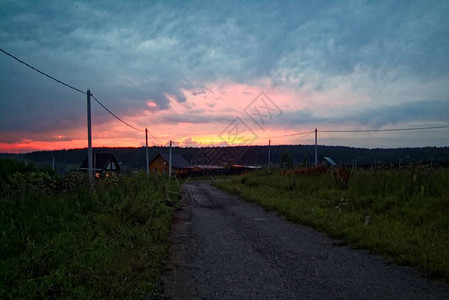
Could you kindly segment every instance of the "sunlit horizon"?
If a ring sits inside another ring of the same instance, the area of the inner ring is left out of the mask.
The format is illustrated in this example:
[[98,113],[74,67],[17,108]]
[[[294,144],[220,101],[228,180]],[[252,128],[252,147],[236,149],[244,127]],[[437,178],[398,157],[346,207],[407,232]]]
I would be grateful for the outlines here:
[[[1,28],[8,28],[0,37],[0,152],[22,153],[26,152],[87,147],[87,121],[86,90],[92,91],[92,134],[94,147],[140,147],[145,145],[145,127],[151,133],[149,145],[167,145],[170,140],[183,147],[201,147],[211,145],[268,145],[269,141],[273,144],[314,144],[313,129],[318,128],[318,144],[370,148],[449,146],[449,127],[422,131],[378,132],[382,130],[449,126],[449,58],[449,44],[442,33],[449,30],[448,14],[449,6],[445,4],[424,5],[418,1],[403,4],[403,9],[398,10],[395,3],[369,3],[360,2],[303,4],[299,1],[268,4],[257,1],[249,1],[245,10],[228,9],[234,5],[224,2],[208,6],[205,2],[186,3],[186,10],[176,2],[149,3],[141,2],[126,6],[120,2],[106,6],[96,2],[85,3],[83,7],[71,1],[52,6],[39,3],[31,6],[21,0],[4,3],[4,16],[0,21]],[[86,17],[84,8],[97,13]],[[97,21],[96,14],[102,16],[101,22]]]

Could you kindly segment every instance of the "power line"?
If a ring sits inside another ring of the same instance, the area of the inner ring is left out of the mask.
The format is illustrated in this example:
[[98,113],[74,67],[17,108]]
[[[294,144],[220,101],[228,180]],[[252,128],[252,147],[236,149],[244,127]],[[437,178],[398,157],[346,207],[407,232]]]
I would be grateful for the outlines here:
[[425,130],[436,129],[449,128],[449,125],[445,125],[443,126],[439,126],[423,127],[405,128],[385,129],[376,129],[356,130],[319,130],[319,132],[326,133],[354,133],[361,132],[359,133],[368,132],[389,132],[406,131]]
[[[436,129],[449,128],[449,124],[444,126],[419,127],[409,128],[383,129],[377,129],[355,130],[321,130],[318,132],[327,133],[352,133],[375,132],[393,132],[406,131],[425,130]],[[0,48],[0,51],[10,57],[31,69],[67,87],[85,95],[88,94],[87,93],[52,76],[34,67],[29,64],[18,58],[12,54]],[[109,113],[122,123],[131,128],[138,131],[144,131],[133,126],[123,120],[116,115],[104,105],[92,94],[91,95],[94,100]],[[305,132],[301,132],[290,134],[268,137],[262,137],[259,139],[268,139],[286,137],[294,136],[299,135],[307,135],[312,133],[315,131],[307,131]],[[149,132],[150,136],[156,140],[162,142],[154,136]]]
[[17,61],[32,69],[41,74],[59,83],[76,91],[86,95],[87,93],[79,89],[60,80],[59,80],[36,68],[23,61],[15,56],[0,48],[0,51],[16,60]]
[[[356,130],[318,130],[318,132],[327,133],[356,133],[361,132],[359,133],[368,132],[393,132],[406,131],[425,130],[436,129],[449,128],[449,125],[445,125],[443,126],[417,127],[409,128],[382,129],[378,129]],[[264,139],[272,139],[285,137],[296,136],[300,136],[300,137],[285,141],[287,142],[296,141],[306,138],[315,132],[314,130],[312,131],[306,131],[283,135],[267,137],[261,137],[257,140]],[[198,144],[205,143],[218,143],[221,141],[203,141],[199,142],[187,142],[192,144],[194,143]],[[187,143],[184,140],[183,143]]]
[[[34,67],[13,55],[4,50],[0,48],[0,51],[26,66],[47,77],[63,85],[72,89],[85,95],[87,95],[87,92],[85,92],[56,78]],[[92,98],[102,107],[109,113],[121,122],[131,128],[138,131],[144,131],[131,125],[120,118],[116,115],[104,105],[92,94],[91,93]],[[150,134],[151,136],[156,139],[151,133]]]
[[[304,138],[309,135],[315,132],[314,130],[312,131],[307,131],[294,133],[290,134],[274,136],[266,137],[258,137],[257,140],[272,139],[285,137],[298,136],[304,135],[303,137],[299,137],[294,139],[294,140],[298,140]],[[213,143],[217,144],[220,143],[227,142],[227,140],[224,140],[220,138],[221,139],[213,140],[208,140],[204,141],[204,140],[196,142],[197,141],[193,141],[193,143]],[[174,139],[172,140],[178,140],[187,139],[190,137],[188,136],[181,136]]]
[[314,133],[314,131],[313,131],[311,132],[310,132],[302,136],[297,138],[291,139],[286,140],[285,142],[289,142],[298,141],[304,139],[308,137]]
[[116,115],[99,101],[93,94],[91,94],[92,98],[101,106],[108,112],[118,120],[127,126],[135,130],[139,131],[143,131],[145,130],[139,129],[131,125],[120,118]]
[[307,131],[301,132],[290,134],[276,136],[266,137],[261,137],[258,139],[270,139],[286,137],[294,136],[299,135],[305,135],[310,134],[315,132],[314,130],[312,131]]
[[148,132],[152,138],[156,140],[162,144],[162,142],[156,137],[149,132],[151,131],[148,131]]

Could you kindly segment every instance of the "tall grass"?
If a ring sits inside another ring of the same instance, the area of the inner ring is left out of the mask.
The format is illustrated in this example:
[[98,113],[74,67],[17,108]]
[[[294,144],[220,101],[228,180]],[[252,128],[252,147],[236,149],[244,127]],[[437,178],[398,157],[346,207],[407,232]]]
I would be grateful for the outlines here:
[[172,212],[164,203],[166,182],[163,178],[155,177],[149,178],[142,173],[125,176],[113,176],[96,181],[94,192],[90,192],[86,184],[87,180],[82,174],[66,178],[52,177],[45,173],[33,172],[13,175],[9,176],[9,180],[3,181],[0,208],[1,213],[0,224],[2,231],[0,238],[0,298],[116,298],[144,296],[148,298],[157,298],[160,294],[159,274],[167,254],[168,244],[166,237],[170,227]]
[[449,278],[449,169],[430,169],[422,167],[411,167],[398,170],[374,169],[356,171],[350,180],[348,189],[343,190],[337,188],[332,174],[328,173],[318,176],[282,175],[265,171],[237,177],[227,182],[215,182],[217,186],[240,196],[247,200],[260,204],[268,210],[278,211],[291,220],[311,226],[332,236],[343,240],[354,246],[365,248],[394,259],[397,263],[417,266],[427,276]]

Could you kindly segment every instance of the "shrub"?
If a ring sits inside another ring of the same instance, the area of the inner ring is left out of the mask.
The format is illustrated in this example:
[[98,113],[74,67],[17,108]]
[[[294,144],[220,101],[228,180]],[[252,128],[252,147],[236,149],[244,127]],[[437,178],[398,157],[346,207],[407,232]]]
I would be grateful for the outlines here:
[[33,171],[14,176],[11,185],[1,196],[0,203],[2,234],[0,238],[0,268],[1,272],[0,289],[0,298],[116,298],[144,296],[152,298],[160,295],[161,288],[158,276],[167,254],[168,244],[166,238],[170,227],[172,210],[164,205],[165,183],[162,178],[148,177],[143,173],[126,176],[113,176],[96,181],[94,190],[90,192],[84,175],[71,175],[66,178]]

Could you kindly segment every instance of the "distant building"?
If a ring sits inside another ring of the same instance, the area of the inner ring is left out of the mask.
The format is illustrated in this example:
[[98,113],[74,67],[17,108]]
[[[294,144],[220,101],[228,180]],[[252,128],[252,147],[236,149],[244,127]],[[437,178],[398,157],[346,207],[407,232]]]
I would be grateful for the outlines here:
[[319,165],[322,166],[329,166],[336,167],[337,165],[332,158],[328,157],[323,157],[323,158]]
[[263,168],[263,166],[247,165],[235,164],[231,166],[231,167],[229,170],[229,174],[233,175],[234,174],[247,174],[256,170],[264,169]]
[[[113,154],[109,153],[97,153],[93,155],[93,166],[94,172],[96,177],[98,177],[102,174],[106,174],[109,172],[113,172],[120,173],[120,167],[119,163]],[[88,172],[88,158],[86,157],[84,161],[78,170]]]
[[[178,176],[184,176],[189,174],[193,170],[193,166],[185,160],[182,155],[176,153],[172,153],[172,172]],[[151,160],[149,165],[150,173],[169,173],[169,154],[165,153],[160,153]]]
[[221,166],[217,165],[210,165],[205,164],[201,165],[194,165],[193,168],[194,175],[222,175],[225,170],[225,168]]

